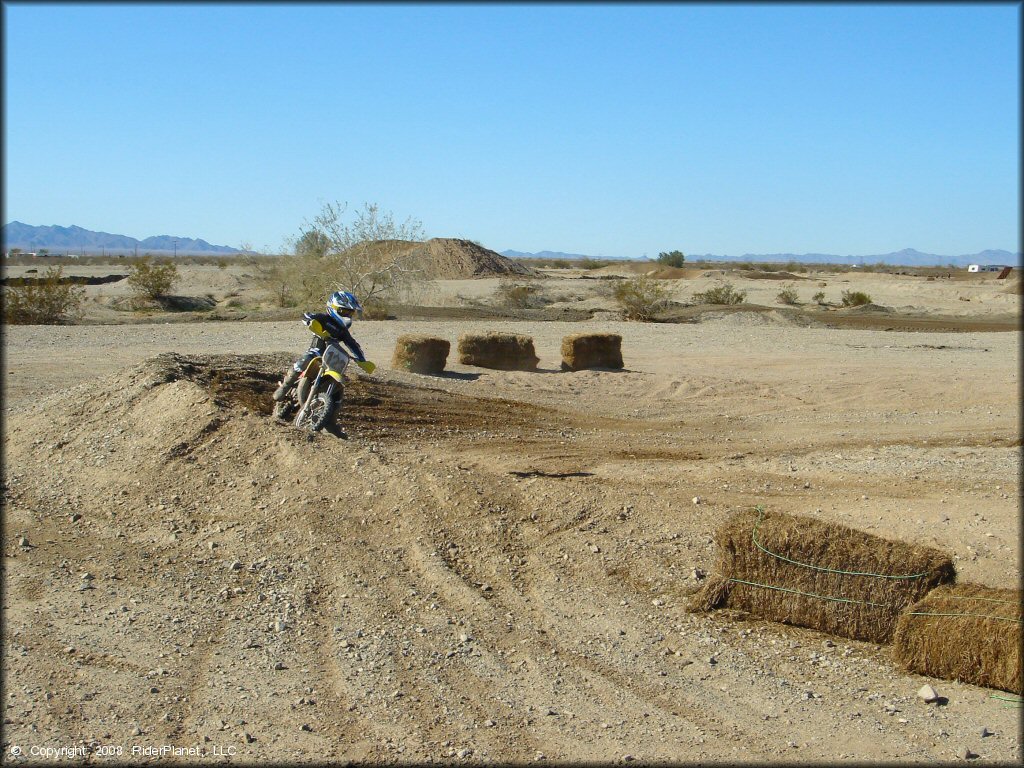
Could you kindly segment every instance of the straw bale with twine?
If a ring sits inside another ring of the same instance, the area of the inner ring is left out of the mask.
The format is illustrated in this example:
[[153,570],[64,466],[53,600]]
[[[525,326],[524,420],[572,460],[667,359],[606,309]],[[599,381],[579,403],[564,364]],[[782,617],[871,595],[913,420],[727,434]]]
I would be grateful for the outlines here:
[[620,334],[606,333],[582,333],[564,336],[561,346],[562,369],[574,371],[591,368],[602,368],[619,369],[623,368],[621,345],[622,338]]
[[539,359],[535,352],[532,336],[504,333],[468,334],[459,337],[458,342],[459,363],[467,365],[500,370],[522,370],[531,371],[536,370]]
[[932,677],[954,680],[1022,695],[1021,644],[1022,591],[1018,589],[998,589],[970,583],[939,586],[911,606],[899,618],[893,640],[893,655],[898,664],[908,671]]
[[717,572],[704,587],[692,596],[689,607],[693,611],[707,611],[721,606],[740,610],[773,621],[812,628],[838,636],[881,643],[890,643],[899,614],[937,585],[956,580],[952,559],[941,551],[889,540],[837,524],[775,512],[767,513],[760,507],[753,511],[734,514],[717,532],[718,561]]
[[439,374],[444,371],[451,344],[448,340],[421,334],[405,334],[397,338],[392,360],[392,368],[423,374]]

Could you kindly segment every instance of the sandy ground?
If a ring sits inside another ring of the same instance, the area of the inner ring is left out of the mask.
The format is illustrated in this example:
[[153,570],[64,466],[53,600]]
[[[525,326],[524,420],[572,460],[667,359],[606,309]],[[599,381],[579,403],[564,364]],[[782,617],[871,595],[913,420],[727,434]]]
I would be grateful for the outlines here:
[[[945,550],[953,556],[960,580],[1000,586],[1019,583],[1020,333],[912,333],[804,328],[770,314],[740,313],[684,324],[461,321],[356,323],[357,338],[380,367],[374,377],[352,376],[342,417],[343,435],[306,436],[267,417],[268,395],[281,366],[301,351],[308,337],[299,321],[4,328],[4,749],[77,745],[130,749],[171,745],[232,762],[355,761],[386,762],[682,761],[694,762],[1020,761],[1020,709],[994,697],[1003,692],[902,672],[887,648],[742,616],[687,613],[684,603],[715,564],[714,532],[730,513],[759,504]],[[463,332],[490,330],[531,334],[541,361],[538,372],[499,372],[450,363],[444,377],[417,376],[387,367],[398,334],[425,331],[455,341]],[[930,294],[881,277],[874,284],[851,283],[880,302],[941,313],[1001,305],[996,286],[926,283]],[[588,329],[622,334],[625,371],[559,372],[561,337]],[[485,279],[437,288],[439,297],[493,290]],[[914,695],[927,682],[947,700],[928,706]]]

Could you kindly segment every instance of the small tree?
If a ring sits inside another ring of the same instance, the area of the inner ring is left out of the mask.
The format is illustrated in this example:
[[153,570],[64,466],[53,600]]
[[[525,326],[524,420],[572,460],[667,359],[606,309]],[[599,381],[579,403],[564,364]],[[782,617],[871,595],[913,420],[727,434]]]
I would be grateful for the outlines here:
[[294,249],[296,254],[301,257],[307,257],[324,258],[330,250],[331,244],[326,235],[322,232],[315,229],[304,232],[297,241]]
[[367,203],[348,223],[345,218],[346,205],[327,202],[294,243],[294,255],[280,258],[275,276],[283,288],[278,292],[297,302],[312,304],[322,302],[327,295],[336,290],[343,289],[354,292],[362,303],[371,302],[384,303],[397,299],[418,281],[426,278],[426,270],[421,251],[414,246],[424,239],[421,223],[411,218],[397,225],[391,214],[380,210],[379,206]]
[[170,261],[160,263],[154,262],[150,256],[144,256],[129,268],[128,281],[133,291],[139,298],[156,300],[165,297],[179,278],[176,265]]
[[3,313],[4,321],[11,324],[36,324],[59,325],[69,324],[79,317],[85,294],[85,290],[67,282],[62,275],[62,267],[51,267],[38,279],[27,281],[19,285],[10,285],[3,291]]
[[685,255],[680,250],[674,250],[670,252],[660,252],[657,257],[657,261],[661,264],[667,266],[679,268],[683,267],[685,260]]
[[629,320],[649,321],[653,319],[656,314],[667,306],[669,299],[669,292],[663,283],[647,276],[639,277],[623,281],[615,286],[614,297],[623,310],[624,317]]

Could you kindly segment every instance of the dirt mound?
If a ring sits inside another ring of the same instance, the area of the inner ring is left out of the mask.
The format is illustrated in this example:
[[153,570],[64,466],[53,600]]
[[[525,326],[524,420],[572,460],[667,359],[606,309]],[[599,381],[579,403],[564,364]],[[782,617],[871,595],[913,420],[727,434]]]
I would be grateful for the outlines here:
[[801,276],[785,271],[740,270],[738,274],[744,278],[750,279],[773,280],[807,280],[812,278]]
[[416,245],[412,250],[416,255],[422,258],[429,276],[434,279],[458,279],[507,275],[535,275],[539,273],[528,267],[469,240],[449,238],[433,238],[424,243]]
[[890,307],[880,305],[869,302],[865,304],[844,308],[848,311],[863,314],[891,314],[895,311]]
[[626,261],[600,268],[589,270],[588,274],[597,275],[622,276],[647,276],[656,279],[692,279],[701,276],[703,270],[692,268],[682,268],[663,266],[656,262],[646,261],[639,262],[633,261]]
[[[772,309],[753,309],[726,308],[706,309],[699,307],[690,309],[689,315],[695,322],[706,323],[712,323],[739,328],[748,327],[770,326],[791,327],[813,327],[819,323],[799,312],[789,312]],[[683,313],[678,313],[683,316],[688,316]],[[694,313],[694,309],[700,310]]]
[[1019,279],[1014,281],[1008,282],[1010,283],[999,291],[1004,294],[1019,295],[1024,294],[1024,281]]
[[682,268],[672,267],[659,267],[642,274],[655,279],[682,279],[692,277],[695,270],[687,270]]

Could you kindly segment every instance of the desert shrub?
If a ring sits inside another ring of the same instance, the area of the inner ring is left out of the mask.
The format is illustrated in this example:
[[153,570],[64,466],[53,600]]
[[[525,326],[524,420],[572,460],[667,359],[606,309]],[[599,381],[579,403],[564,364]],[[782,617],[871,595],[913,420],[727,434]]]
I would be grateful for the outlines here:
[[841,298],[843,307],[852,307],[861,306],[872,303],[871,297],[867,294],[861,291],[857,291],[843,290]]
[[270,295],[275,305],[282,308],[293,307],[298,304],[293,288],[295,277],[291,260],[284,257],[267,258],[253,265],[257,284]]
[[510,308],[522,309],[539,307],[548,303],[541,294],[537,286],[533,285],[502,282],[497,291],[497,300],[499,305]]
[[505,306],[517,308],[525,308],[530,306],[532,295],[535,291],[535,286],[518,284],[502,283],[497,290],[499,303]]
[[824,292],[819,291],[812,296],[812,300],[818,304],[821,305],[825,303],[825,296]]
[[602,259],[587,258],[580,259],[579,264],[579,269],[589,270],[601,268],[608,266],[614,263],[612,260]]
[[476,297],[467,295],[460,293],[456,293],[455,297],[456,301],[459,306],[474,307],[480,307],[484,306],[484,302],[480,299]]
[[362,319],[375,320],[384,320],[392,317],[390,304],[378,296],[367,301],[363,305],[363,311],[361,315]]
[[241,298],[237,297],[231,297],[226,303],[227,308],[241,308],[246,304]]
[[746,298],[746,291],[738,291],[729,283],[725,283],[703,292],[698,292],[693,295],[693,300],[700,304],[733,305],[743,303]]
[[85,294],[84,289],[62,281],[62,267],[51,267],[36,281],[20,285],[12,285],[5,288],[3,294],[3,321],[10,324],[39,324],[58,325],[69,324],[79,317]]
[[660,252],[657,257],[658,264],[659,263],[666,266],[680,268],[684,266],[685,260],[685,256],[680,250],[674,250],[670,252]]
[[614,298],[622,309],[625,318],[629,320],[650,321],[661,310],[667,306],[669,299],[669,291],[663,282],[652,279],[646,276],[642,276],[622,281],[614,285],[613,294]]
[[777,294],[776,300],[780,303],[788,305],[795,305],[799,304],[798,295],[796,290],[790,287],[785,288]]
[[148,256],[140,259],[129,267],[128,282],[136,296],[145,299],[158,299],[167,295],[179,278],[176,265],[171,261],[155,262]]

